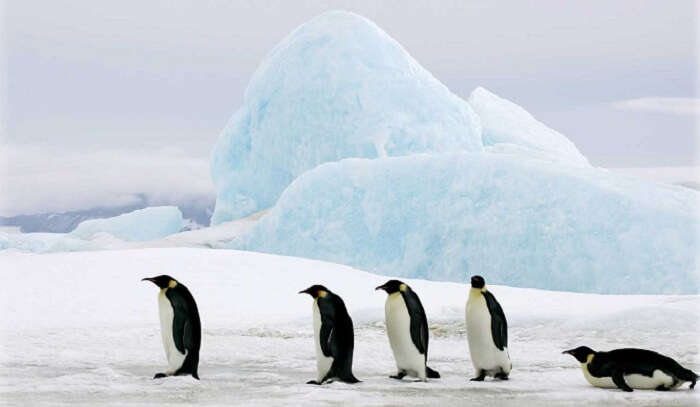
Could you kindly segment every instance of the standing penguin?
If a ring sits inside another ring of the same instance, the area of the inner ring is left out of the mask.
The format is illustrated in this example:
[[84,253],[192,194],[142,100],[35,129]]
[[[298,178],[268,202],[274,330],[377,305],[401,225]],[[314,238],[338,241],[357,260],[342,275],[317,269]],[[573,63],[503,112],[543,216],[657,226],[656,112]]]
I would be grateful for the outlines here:
[[624,391],[630,392],[636,389],[670,390],[679,387],[685,382],[691,382],[690,388],[693,389],[699,377],[696,373],[683,367],[673,359],[655,352],[648,350],[630,348],[613,350],[608,352],[597,352],[585,346],[580,347],[562,352],[571,355],[579,361],[586,380],[595,387],[608,388],[619,388]]
[[419,297],[409,286],[399,280],[390,280],[383,285],[376,287],[376,290],[384,290],[388,294],[385,305],[385,316],[387,331],[391,348],[397,365],[398,373],[394,376],[389,377],[400,380],[407,375],[418,378],[423,381],[427,381],[427,378],[440,378],[440,374],[427,366],[427,361],[429,334],[426,315]]
[[309,294],[314,298],[313,311],[314,336],[317,361],[317,380],[311,380],[306,384],[322,384],[336,379],[348,383],[356,383],[360,381],[352,374],[352,364],[354,345],[354,333],[353,324],[342,299],[322,285],[314,285],[298,293],[300,294]]
[[486,288],[484,279],[480,276],[471,276],[471,287],[466,307],[466,324],[470,355],[477,375],[471,381],[483,381],[485,376],[492,376],[499,379],[507,380],[512,367],[507,348],[507,321],[501,306],[493,295]]
[[176,375],[186,375],[191,374],[194,378],[199,380],[198,372],[199,353],[201,342],[201,326],[197,306],[194,299],[186,287],[173,278],[167,275],[162,275],[154,277],[141,279],[144,281],[151,281],[161,289],[158,295],[162,339],[168,361],[168,370],[164,373],[157,373],[153,379]]

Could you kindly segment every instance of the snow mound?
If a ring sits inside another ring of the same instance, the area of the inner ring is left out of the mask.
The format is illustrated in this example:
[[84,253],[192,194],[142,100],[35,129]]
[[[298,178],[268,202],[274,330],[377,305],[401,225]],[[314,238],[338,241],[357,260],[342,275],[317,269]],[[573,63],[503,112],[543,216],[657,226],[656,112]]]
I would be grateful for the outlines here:
[[484,146],[492,146],[489,150],[495,152],[507,151],[514,152],[524,152],[533,156],[558,161],[577,166],[589,166],[588,161],[568,138],[538,121],[528,112],[520,106],[496,95],[481,87],[477,87],[470,95],[468,102],[480,118],[482,127],[482,138]]
[[300,174],[322,163],[351,157],[372,158],[426,152],[480,151],[482,147],[479,121],[467,102],[453,94],[418,63],[392,38],[366,18],[347,12],[335,11],[323,14],[298,27],[275,47],[260,65],[247,87],[244,104],[232,117],[212,153],[211,173],[218,197],[211,223],[215,224],[243,217],[274,205],[282,191]]
[[94,219],[82,221],[70,235],[83,239],[90,239],[102,232],[107,233],[119,239],[130,241],[146,241],[161,238],[178,232],[185,226],[181,211],[175,206],[158,206],[145,208],[110,218]]
[[463,282],[470,274],[482,274],[494,283],[514,286],[601,293],[697,293],[699,278],[697,258],[699,220],[697,214],[700,207],[697,192],[685,188],[652,184],[612,174],[602,169],[576,167],[506,154],[476,153],[459,153],[379,159],[350,159],[322,165],[298,178],[283,194],[275,207],[253,227],[250,233],[235,243],[234,248],[327,260],[384,274]]

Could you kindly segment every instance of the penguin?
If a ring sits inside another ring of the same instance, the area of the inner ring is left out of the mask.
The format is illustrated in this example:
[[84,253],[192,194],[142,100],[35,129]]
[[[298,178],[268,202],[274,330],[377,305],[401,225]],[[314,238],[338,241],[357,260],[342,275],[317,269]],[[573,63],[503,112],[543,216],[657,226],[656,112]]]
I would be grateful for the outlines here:
[[562,353],[571,355],[579,361],[585,378],[593,386],[603,388],[618,388],[629,393],[636,389],[641,389],[665,391],[674,389],[680,386],[685,382],[690,382],[690,389],[694,388],[699,376],[692,371],[683,367],[673,359],[650,350],[627,348],[614,350],[607,352],[597,352],[586,346],[581,346],[574,349],[567,350]]
[[162,339],[168,361],[168,370],[164,373],[157,373],[153,379],[176,375],[190,375],[199,381],[198,371],[199,353],[201,342],[201,327],[199,313],[194,299],[187,287],[168,275],[161,275],[155,277],[145,278],[141,281],[151,281],[160,288],[158,299]]
[[332,292],[322,285],[314,285],[298,293],[300,294],[309,294],[314,300],[312,308],[313,312],[314,337],[317,361],[317,379],[306,383],[320,385],[326,382],[330,383],[335,379],[347,383],[356,383],[360,381],[352,374],[352,365],[354,345],[354,332],[352,320],[349,316],[342,298]]
[[512,367],[508,351],[507,321],[501,306],[493,295],[487,289],[483,277],[476,275],[471,277],[471,287],[466,305],[465,316],[469,349],[473,365],[476,371],[476,376],[470,380],[475,381],[483,381],[486,375],[503,380],[508,380]]
[[398,280],[390,280],[374,290],[384,290],[388,294],[385,305],[385,317],[387,332],[391,348],[397,365],[398,373],[390,377],[399,380],[406,376],[416,377],[425,382],[429,378],[440,378],[440,374],[427,366],[427,361],[429,334],[426,314],[418,295],[406,284]]

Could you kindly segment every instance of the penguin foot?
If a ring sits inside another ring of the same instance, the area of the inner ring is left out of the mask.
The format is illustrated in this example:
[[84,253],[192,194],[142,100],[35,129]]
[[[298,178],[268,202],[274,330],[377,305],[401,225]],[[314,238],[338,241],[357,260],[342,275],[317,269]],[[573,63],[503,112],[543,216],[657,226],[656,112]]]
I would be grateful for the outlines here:
[[664,385],[660,385],[654,390],[659,391],[669,391],[670,389],[664,386]]
[[153,378],[154,379],[166,378],[168,376],[164,373],[156,373]]
[[694,389],[694,388],[696,384],[696,380],[693,380],[690,386],[689,387],[691,390]]
[[407,373],[402,371],[400,372],[399,372],[395,375],[389,376],[390,378],[398,380],[402,380],[406,375]]
[[507,374],[503,373],[497,373],[494,377],[494,378],[502,380],[509,380],[509,378]]
[[309,380],[311,381],[307,381],[306,384],[321,385],[321,383],[315,380]]

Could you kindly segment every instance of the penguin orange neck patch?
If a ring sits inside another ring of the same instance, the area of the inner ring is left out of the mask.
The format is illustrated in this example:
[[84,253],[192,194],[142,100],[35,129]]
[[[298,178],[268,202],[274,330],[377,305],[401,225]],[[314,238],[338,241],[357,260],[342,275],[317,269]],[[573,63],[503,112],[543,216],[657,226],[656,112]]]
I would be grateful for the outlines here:
[[173,287],[177,286],[177,282],[174,280],[170,280],[168,284],[169,289],[170,288],[175,288]]

